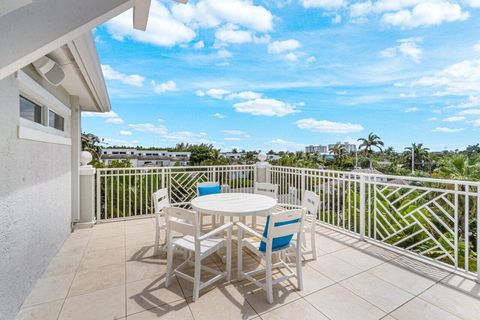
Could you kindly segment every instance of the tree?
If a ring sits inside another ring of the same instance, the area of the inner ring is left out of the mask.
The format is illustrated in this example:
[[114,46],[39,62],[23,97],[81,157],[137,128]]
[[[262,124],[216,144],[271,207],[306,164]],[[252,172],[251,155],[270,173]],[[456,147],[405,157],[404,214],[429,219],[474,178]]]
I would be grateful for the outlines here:
[[[422,143],[416,144],[417,143],[412,143],[411,147],[406,147],[404,152],[403,155],[406,162],[406,163],[411,165],[413,160],[414,161],[415,162],[413,166],[415,168],[423,167],[425,162],[429,160],[429,148],[425,148]],[[413,151],[413,159],[412,158],[412,149]]]
[[344,145],[340,143],[337,143],[331,147],[329,151],[330,151],[330,153],[334,155],[334,163],[338,165],[338,166],[342,166],[348,154],[346,149],[345,145]]
[[356,140],[361,142],[359,149],[362,150],[369,159],[370,168],[372,168],[372,161],[371,156],[373,152],[373,148],[377,148],[381,152],[385,142],[381,141],[380,137],[372,132],[366,137],[368,138],[358,138],[360,139]]
[[83,151],[87,151],[91,153],[93,158],[92,162],[94,165],[98,163],[100,161],[102,149],[100,145],[102,141],[99,137],[91,133],[82,133],[81,137],[82,149]]
[[480,179],[480,164],[473,159],[461,154],[458,154],[442,160],[439,165],[439,168],[434,171],[443,178],[461,180],[476,180]]

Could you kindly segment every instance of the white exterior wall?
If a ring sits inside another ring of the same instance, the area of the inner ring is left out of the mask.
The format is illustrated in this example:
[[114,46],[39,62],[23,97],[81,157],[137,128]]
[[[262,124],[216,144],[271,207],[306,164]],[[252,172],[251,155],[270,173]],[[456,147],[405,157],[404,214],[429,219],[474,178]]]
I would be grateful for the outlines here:
[[[14,75],[0,81],[0,161],[0,284],[0,319],[13,319],[21,304],[71,231],[71,169],[71,146],[63,144],[55,144],[22,139],[18,139],[19,107],[19,87]],[[70,100],[64,95],[58,99],[64,102]]]

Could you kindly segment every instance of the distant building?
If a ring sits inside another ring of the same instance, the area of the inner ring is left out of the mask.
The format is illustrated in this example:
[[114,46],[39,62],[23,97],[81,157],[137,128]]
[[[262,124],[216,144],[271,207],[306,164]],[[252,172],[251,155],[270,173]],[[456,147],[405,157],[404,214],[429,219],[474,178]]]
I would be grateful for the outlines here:
[[237,161],[241,159],[244,154],[245,156],[245,153],[243,152],[224,152],[220,154],[226,158],[226,159],[231,160],[237,160]]
[[[336,142],[344,145],[346,152],[350,153],[351,152],[356,152],[357,150],[357,146],[354,144],[346,142],[342,143],[340,142]],[[331,144],[328,147],[329,152],[335,145],[336,144]]]
[[329,152],[328,147],[323,145],[310,145],[305,147],[305,153],[311,153],[324,154],[328,154]]
[[191,152],[172,152],[164,150],[148,149],[144,149],[138,150],[134,148],[107,148],[102,150],[102,156],[101,158],[104,164],[108,165],[115,161],[130,161],[134,167],[157,166],[173,166],[177,165],[186,166],[189,164]]

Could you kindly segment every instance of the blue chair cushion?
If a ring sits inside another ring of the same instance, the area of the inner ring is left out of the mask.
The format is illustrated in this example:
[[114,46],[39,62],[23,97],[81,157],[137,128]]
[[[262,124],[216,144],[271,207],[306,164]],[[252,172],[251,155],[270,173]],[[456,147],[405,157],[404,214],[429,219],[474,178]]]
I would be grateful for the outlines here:
[[203,196],[212,194],[216,194],[221,193],[221,189],[220,185],[216,185],[214,186],[202,186],[198,187],[199,195],[199,196]]
[[[280,237],[274,238],[272,242],[272,251],[275,251],[289,245],[293,237],[293,233],[292,235],[288,235]],[[299,222],[299,219],[293,219],[295,220],[286,221],[275,223],[276,228],[278,226],[286,225]],[[268,229],[270,216],[268,216],[266,222],[265,228],[263,233],[263,237],[266,238],[268,237]],[[262,240],[260,244],[259,250],[262,252],[266,252],[266,243]]]

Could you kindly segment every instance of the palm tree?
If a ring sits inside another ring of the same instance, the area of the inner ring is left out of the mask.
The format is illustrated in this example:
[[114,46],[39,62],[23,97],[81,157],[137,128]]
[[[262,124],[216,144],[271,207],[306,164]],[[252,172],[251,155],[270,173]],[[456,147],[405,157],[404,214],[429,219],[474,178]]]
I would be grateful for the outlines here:
[[368,138],[358,138],[360,139],[356,140],[361,142],[359,149],[362,150],[369,159],[370,165],[371,170],[372,168],[372,161],[371,156],[373,152],[373,148],[377,148],[381,152],[385,142],[381,141],[380,137],[372,132],[366,137]]
[[480,178],[480,164],[473,159],[465,156],[466,155],[458,154],[460,155],[455,155],[443,161],[439,164],[439,168],[435,170],[441,177],[450,179],[463,180],[476,180]]
[[[417,143],[412,143],[411,147],[406,147],[403,155],[407,163],[412,164],[413,161],[415,162],[412,166],[413,168],[418,167],[422,164],[422,167],[424,162],[429,160],[429,148],[427,148],[423,147],[423,143],[415,144]],[[413,159],[412,158],[412,152],[413,154]]]
[[344,145],[340,143],[337,143],[331,147],[329,151],[330,151],[330,153],[334,155],[334,160],[337,164],[341,166],[346,158],[347,156],[347,151],[345,145]]

